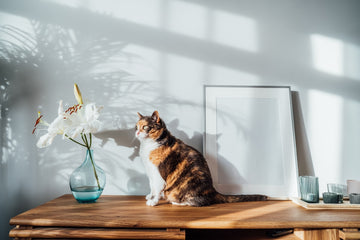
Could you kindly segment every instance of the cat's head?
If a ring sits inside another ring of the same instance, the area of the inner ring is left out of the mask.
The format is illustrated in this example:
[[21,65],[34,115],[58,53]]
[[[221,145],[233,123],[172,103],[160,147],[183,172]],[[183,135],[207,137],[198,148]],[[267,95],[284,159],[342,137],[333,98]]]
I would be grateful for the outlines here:
[[135,131],[136,129],[135,135],[139,140],[143,140],[149,138],[153,139],[154,140],[158,139],[159,137],[166,128],[165,124],[159,116],[159,115],[158,111],[154,111],[152,115],[150,116],[144,116],[139,113],[137,113],[139,117],[139,119],[137,123],[136,122]]

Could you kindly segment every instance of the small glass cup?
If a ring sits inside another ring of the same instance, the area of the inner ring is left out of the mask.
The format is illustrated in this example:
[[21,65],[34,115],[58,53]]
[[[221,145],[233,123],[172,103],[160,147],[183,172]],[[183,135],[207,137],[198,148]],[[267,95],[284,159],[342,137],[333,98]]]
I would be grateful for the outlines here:
[[318,177],[312,176],[300,176],[299,179],[300,192],[301,196],[301,200],[302,200],[309,203],[318,203],[319,201],[319,184]]
[[341,194],[336,193],[332,192],[324,192],[323,195],[323,202],[327,204],[330,203],[334,204],[343,203],[343,195]]
[[348,196],[347,193],[347,185],[342,184],[330,183],[328,185],[327,183],[327,188],[328,192],[331,192],[341,194],[345,197]]
[[350,204],[360,204],[360,193],[350,193],[349,196]]

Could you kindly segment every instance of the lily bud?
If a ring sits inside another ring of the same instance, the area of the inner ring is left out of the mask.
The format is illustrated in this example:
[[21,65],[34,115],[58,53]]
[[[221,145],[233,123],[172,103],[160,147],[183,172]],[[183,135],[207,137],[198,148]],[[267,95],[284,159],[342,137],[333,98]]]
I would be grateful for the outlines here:
[[79,104],[83,104],[83,102],[82,98],[81,93],[77,84],[74,84],[74,94],[76,99],[78,103]]

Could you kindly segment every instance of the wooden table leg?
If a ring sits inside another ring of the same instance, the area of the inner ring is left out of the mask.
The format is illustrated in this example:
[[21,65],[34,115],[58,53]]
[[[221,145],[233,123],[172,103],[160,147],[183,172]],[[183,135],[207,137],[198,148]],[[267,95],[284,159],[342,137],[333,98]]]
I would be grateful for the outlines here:
[[320,240],[324,239],[329,240],[339,240],[339,229],[295,229],[294,234],[299,238],[302,240]]

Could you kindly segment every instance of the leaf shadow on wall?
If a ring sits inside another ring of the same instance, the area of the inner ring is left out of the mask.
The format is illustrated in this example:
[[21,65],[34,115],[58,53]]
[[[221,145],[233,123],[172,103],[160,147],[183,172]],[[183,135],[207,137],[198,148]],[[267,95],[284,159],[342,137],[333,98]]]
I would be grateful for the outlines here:
[[[120,68],[112,69],[105,68],[101,71],[91,72],[100,65],[104,66],[111,60],[111,64],[134,58],[129,54],[123,53],[123,49],[128,43],[100,36],[88,36],[78,31],[53,24],[46,24],[36,21],[30,21],[29,28],[25,30],[12,26],[6,25],[0,26],[0,87],[1,105],[0,130],[1,134],[0,145],[0,188],[6,193],[1,200],[5,203],[4,216],[10,217],[61,194],[68,193],[68,174],[78,166],[76,159],[81,160],[79,147],[62,142],[59,135],[53,145],[46,149],[38,150],[35,145],[36,139],[31,133],[36,116],[36,111],[40,109],[46,111],[46,117],[50,116],[49,122],[56,111],[46,106],[56,106],[56,102],[48,105],[49,99],[60,98],[73,100],[72,86],[74,82],[83,82],[85,87],[91,87],[96,81],[100,85],[103,79],[108,79],[120,81],[131,75]],[[70,91],[62,92],[64,85],[70,85]]]
[[[82,159],[76,145],[61,143],[58,136],[52,146],[45,150],[35,150],[34,137],[26,133],[20,132],[22,128],[17,128],[16,121],[9,122],[8,117],[9,111],[13,109],[12,114],[18,108],[15,104],[19,101],[26,108],[29,116],[34,113],[35,118],[38,108],[46,112],[45,120],[52,121],[46,117],[54,113],[47,102],[54,99],[73,99],[72,91],[63,92],[58,90],[76,82],[80,85],[84,96],[88,99],[96,99],[97,103],[107,106],[102,116],[106,124],[113,123],[119,130],[120,138],[115,138],[119,146],[135,147],[133,153],[129,158],[134,159],[138,154],[138,148],[133,141],[133,131],[119,126],[127,126],[133,119],[133,114],[142,106],[155,108],[159,106],[169,106],[173,104],[194,105],[190,100],[181,102],[168,96],[159,96],[159,86],[151,81],[139,79],[120,67],[127,62],[136,62],[141,58],[123,50],[127,43],[118,40],[96,35],[88,36],[80,31],[53,24],[46,24],[36,21],[31,21],[32,31],[27,32],[12,26],[5,26],[1,28],[3,36],[14,37],[16,41],[9,41],[1,37],[0,42],[1,77],[6,80],[5,90],[1,91],[2,95],[1,122],[1,131],[16,133],[10,138],[7,133],[2,136],[0,152],[2,156],[6,155],[1,151],[7,151],[11,154],[1,162],[19,159],[30,163],[32,169],[23,178],[35,179],[34,184],[38,184],[36,191],[39,200],[50,199],[62,193],[69,174],[76,166],[74,159]],[[105,151],[103,159],[110,159],[106,163],[111,171],[121,168],[132,178],[136,178],[141,182],[146,182],[140,173],[117,163],[118,156],[110,151]],[[196,143],[199,138],[198,134],[195,138],[191,138],[186,135],[182,135],[185,141]],[[29,121],[24,124],[23,128],[31,131],[34,123]],[[15,149],[17,144],[25,143],[22,153]],[[20,139],[20,135],[26,135],[27,141]],[[49,178],[49,182],[40,181]],[[71,152],[64,153],[64,148]],[[6,172],[6,166],[1,170]],[[130,143],[126,141],[132,137]],[[122,192],[128,191],[118,188]]]

